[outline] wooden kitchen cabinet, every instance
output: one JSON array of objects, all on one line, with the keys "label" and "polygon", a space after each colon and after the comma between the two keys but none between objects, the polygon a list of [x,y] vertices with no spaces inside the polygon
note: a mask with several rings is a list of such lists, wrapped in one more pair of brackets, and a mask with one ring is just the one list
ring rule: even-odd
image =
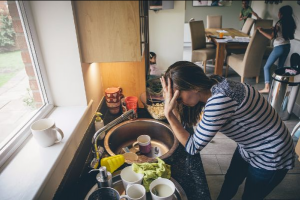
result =
[{"label": "wooden kitchen cabinet", "polygon": [[142,56],[141,51],[142,45],[141,40],[140,9],[139,1],[74,1],[73,3],[74,17],[77,29],[79,47],[80,45],[81,60],[83,63],[104,62],[116,62],[141,61]]}]

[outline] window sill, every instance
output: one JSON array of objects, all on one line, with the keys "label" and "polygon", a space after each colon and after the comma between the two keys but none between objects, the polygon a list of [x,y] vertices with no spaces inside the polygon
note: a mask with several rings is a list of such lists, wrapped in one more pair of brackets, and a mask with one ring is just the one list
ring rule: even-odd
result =
[{"label": "window sill", "polygon": [[54,119],[57,127],[63,130],[64,136],[62,142],[46,148],[41,147],[34,139],[31,134],[20,148],[2,168],[0,172],[0,199],[39,199],[45,197],[51,200],[76,151],[81,140],[84,134],[90,119],[87,115],[92,103],[90,103],[88,107],[84,106],[62,107],[55,107],[47,117]]}]

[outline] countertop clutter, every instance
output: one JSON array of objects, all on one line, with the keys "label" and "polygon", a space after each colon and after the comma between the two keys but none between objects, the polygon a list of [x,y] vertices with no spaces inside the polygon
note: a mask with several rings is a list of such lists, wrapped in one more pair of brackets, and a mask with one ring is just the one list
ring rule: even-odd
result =
[{"label": "countertop clutter", "polygon": [[[200,155],[189,155],[181,144],[178,147],[172,155],[164,160],[165,164],[171,165],[171,177],[177,181],[186,193],[188,199],[195,200],[193,199],[209,200],[211,199],[205,174]],[[71,183],[66,179],[70,179],[66,175],[64,178],[64,183],[62,183],[55,196],[54,199],[74,198],[79,199],[83,199],[90,189],[95,185],[96,181],[96,172],[88,173],[90,169],[89,164],[94,155],[90,152],[88,157],[85,162],[84,168],[81,170],[81,174],[79,178]],[[105,103],[101,104],[99,110],[103,115],[104,124],[107,124],[121,115],[121,111],[118,115],[112,115],[108,110]],[[138,118],[151,118],[148,112],[144,109],[138,108]],[[93,124],[92,123],[89,129],[90,133],[85,135],[92,135],[95,133]],[[126,163],[118,169],[121,169],[129,165]],[[67,174],[73,174],[69,169]],[[103,139],[100,143],[100,145],[103,145]],[[166,123],[168,121],[163,121]]]},{"label": "countertop clutter", "polygon": [[[173,155],[163,161],[167,164],[171,165],[171,175],[181,186],[184,190],[188,198],[192,200],[195,199],[211,199],[203,166],[200,155],[199,154],[195,155],[190,155],[185,151],[184,147],[180,144],[173,154]],[[151,118],[148,112],[144,109],[138,109],[138,114],[139,118]],[[107,124],[118,116],[112,115],[107,112],[104,118],[104,123]],[[166,124],[167,122],[165,119],[164,121]]]}]

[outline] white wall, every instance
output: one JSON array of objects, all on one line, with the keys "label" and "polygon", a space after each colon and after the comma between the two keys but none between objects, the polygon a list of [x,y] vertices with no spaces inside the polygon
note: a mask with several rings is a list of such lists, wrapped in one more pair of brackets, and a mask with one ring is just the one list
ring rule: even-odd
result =
[{"label": "white wall", "polygon": [[185,23],[184,26],[184,46],[191,46],[191,37],[189,23]]},{"label": "white wall", "polygon": [[192,17],[196,20],[203,20],[204,22],[205,27],[206,27],[206,23],[207,15],[222,15],[222,27],[225,28],[234,28],[240,30],[243,24],[243,22],[239,20],[239,16],[242,6],[242,1],[237,0],[233,0],[231,6],[221,7],[214,7],[216,6],[210,7],[197,7],[193,6],[193,1],[186,1],[185,22],[188,23],[188,22]]},{"label": "white wall", "polygon": [[154,51],[157,55],[157,64],[161,69],[166,70],[169,66],[175,62],[183,59],[183,37],[184,27],[185,5],[185,1],[174,1],[174,9],[166,10],[162,10],[155,13],[154,11],[149,11],[149,21],[150,51]]},{"label": "white wall", "polygon": [[30,1],[30,5],[38,37],[43,59],[47,74],[47,76],[52,93],[53,102],[55,106],[78,106],[87,105],[86,96],[85,92],[79,52],[77,42],[76,33],[72,10],[71,1]]}]

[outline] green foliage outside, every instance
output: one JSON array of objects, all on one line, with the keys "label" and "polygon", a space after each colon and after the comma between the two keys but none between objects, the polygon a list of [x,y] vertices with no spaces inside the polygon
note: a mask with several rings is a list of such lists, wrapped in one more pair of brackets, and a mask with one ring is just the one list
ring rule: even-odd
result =
[{"label": "green foliage outside", "polygon": [[0,29],[0,47],[9,46],[14,46],[15,44],[15,32],[12,25],[12,20],[6,15],[2,15],[4,14],[0,13],[0,20],[1,24]]},{"label": "green foliage outside", "polygon": [[22,60],[21,53],[21,51],[13,51],[15,52],[0,53],[0,87],[3,85],[13,77],[22,69],[24,69],[24,64]]},{"label": "green foliage outside", "polygon": [[28,87],[26,90],[27,90],[27,94],[23,97],[24,106],[25,105],[33,109],[35,108],[35,102],[33,97],[31,93],[31,91]]}]

